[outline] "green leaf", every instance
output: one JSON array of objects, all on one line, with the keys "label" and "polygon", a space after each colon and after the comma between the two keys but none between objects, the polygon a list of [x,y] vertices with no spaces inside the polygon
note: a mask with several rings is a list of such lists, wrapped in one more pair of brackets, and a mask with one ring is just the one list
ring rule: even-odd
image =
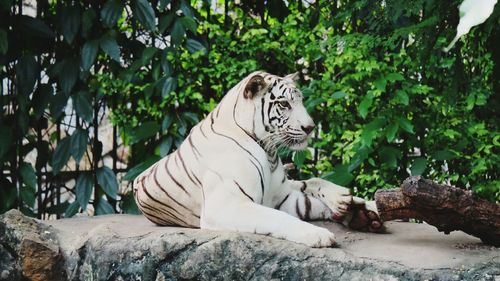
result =
[{"label": "green leaf", "polygon": [[425,170],[427,165],[427,161],[426,158],[420,157],[418,158],[416,158],[413,162],[410,169],[411,173],[412,176],[421,175],[423,174]]},{"label": "green leaf", "polygon": [[30,34],[37,37],[46,38],[50,39],[55,37],[56,35],[52,29],[51,29],[41,20],[37,18],[30,17],[30,16],[23,15],[19,17],[19,19],[20,27],[25,30]]},{"label": "green leaf", "polygon": [[312,111],[318,105],[324,102],[325,100],[323,98],[319,97],[320,98],[310,99],[306,100],[305,102],[305,106],[307,111]]},{"label": "green leaf", "polygon": [[176,79],[172,77],[170,77],[162,79],[161,89],[161,93],[163,98],[167,97],[170,93],[176,90],[177,86],[177,81]]},{"label": "green leaf", "polygon": [[395,97],[398,103],[405,105],[408,105],[409,103],[409,98],[405,91],[403,90],[397,90],[396,93]]},{"label": "green leaf", "polygon": [[148,64],[151,60],[158,50],[156,47],[148,47],[143,50],[141,58],[141,64],[144,65]]},{"label": "green leaf", "polygon": [[68,161],[71,155],[71,138],[69,137],[64,137],[58,144],[54,152],[52,159],[52,164],[53,174],[56,176]]},{"label": "green leaf", "polygon": [[123,9],[125,6],[126,1],[116,0],[108,0],[104,5],[101,11],[101,17],[103,21],[104,24],[108,27],[113,27],[121,16],[122,14]]},{"label": "green leaf", "polygon": [[176,16],[175,13],[171,12],[159,17],[159,25],[158,23],[160,33],[164,33],[167,28],[171,25],[173,21]]},{"label": "green leaf", "polygon": [[51,85],[45,84],[39,84],[33,96],[32,102],[33,110],[35,117],[35,119],[39,119],[43,114],[49,103],[53,93],[53,89]]},{"label": "green leaf", "polygon": [[133,194],[129,192],[121,198],[121,208],[125,214],[132,214],[137,215],[141,214],[141,213],[136,204]]},{"label": "green leaf", "polygon": [[195,113],[191,112],[183,112],[182,111],[181,116],[184,120],[187,120],[190,124],[195,125],[198,123],[199,123],[199,119],[197,115]]},{"label": "green leaf", "polygon": [[96,211],[95,214],[98,215],[112,214],[116,212],[109,202],[102,198],[100,198],[97,203]]},{"label": "green leaf", "polygon": [[181,1],[180,8],[184,15],[188,17],[194,17],[194,15],[191,9],[191,8],[186,1],[182,0]]},{"label": "green leaf", "polygon": [[76,199],[80,206],[83,210],[86,210],[87,205],[91,197],[93,189],[93,178],[92,174],[88,173],[81,173],[78,178],[76,182]]},{"label": "green leaf", "polygon": [[24,185],[20,187],[20,197],[23,202],[30,207],[33,207],[35,203],[36,199],[36,191],[35,187],[31,187],[26,185]]},{"label": "green leaf", "polygon": [[37,177],[34,169],[30,163],[23,162],[20,166],[20,172],[22,180],[25,185],[34,189],[36,189],[37,185]]},{"label": "green leaf", "polygon": [[383,92],[386,90],[387,80],[383,77],[381,77],[374,81],[375,88],[380,91]]},{"label": "green leaf", "polygon": [[83,45],[81,56],[81,64],[82,68],[84,71],[88,71],[94,63],[95,60],[97,56],[99,43],[96,39],[88,41]]},{"label": "green leaf", "polygon": [[385,132],[386,137],[387,141],[387,142],[391,143],[395,138],[396,134],[398,131],[399,127],[398,123],[391,123],[387,128]]},{"label": "green leaf", "polygon": [[168,130],[168,129],[171,125],[173,121],[173,115],[171,114],[167,114],[164,118],[162,122],[162,131],[164,132]]},{"label": "green leaf", "polygon": [[173,25],[170,33],[171,37],[171,41],[172,45],[176,46],[181,44],[183,38],[185,33],[184,27],[179,19],[176,19]]},{"label": "green leaf", "polygon": [[80,205],[79,204],[77,201],[74,201],[68,206],[65,212],[64,217],[67,218],[73,217],[74,215],[78,213]]},{"label": "green leaf", "polygon": [[304,164],[305,159],[310,155],[310,151],[308,150],[303,150],[301,151],[297,151],[294,153],[293,160],[294,163],[297,168],[297,169],[301,169]]},{"label": "green leaf", "polygon": [[186,47],[190,53],[195,53],[201,51],[204,53],[206,53],[206,48],[201,43],[196,40],[189,38],[186,42]]},{"label": "green leaf", "polygon": [[[186,120],[182,118],[178,118],[178,132],[181,136],[185,136],[187,129],[187,124]],[[179,147],[178,145],[177,147]]]},{"label": "green leaf", "polygon": [[413,129],[413,125],[410,122],[410,121],[405,118],[398,118],[397,121],[400,127],[407,132],[412,134],[414,133]]},{"label": "green leaf", "polygon": [[347,93],[346,93],[342,91],[338,91],[334,93],[333,93],[330,98],[333,99],[341,99],[347,96]]},{"label": "green leaf", "polygon": [[8,49],[8,39],[6,31],[4,29],[0,29],[0,55],[3,55],[7,53]]},{"label": "green leaf", "polygon": [[349,173],[351,172],[360,166],[364,161],[364,160],[368,158],[369,150],[369,148],[365,147],[361,147],[352,158],[350,161],[349,166],[348,164],[347,169]]},{"label": "green leaf", "polygon": [[96,14],[94,10],[92,9],[86,9],[83,13],[81,23],[82,21],[81,27],[82,25],[82,36],[86,39],[89,35],[95,19],[96,18]]},{"label": "green leaf", "polygon": [[390,73],[384,78],[388,81],[394,82],[395,81],[400,81],[404,80],[404,76],[402,74],[398,73]]},{"label": "green leaf", "polygon": [[133,13],[135,17],[137,17],[139,21],[144,27],[150,31],[155,31],[156,27],[154,10],[153,9],[148,1],[144,0],[136,0],[134,5],[133,6]]},{"label": "green leaf", "polygon": [[435,160],[442,161],[449,160],[455,158],[455,154],[450,151],[451,150],[445,149],[443,150],[436,151],[433,155],[433,157]]},{"label": "green leaf", "polygon": [[141,173],[155,163],[161,158],[156,155],[153,155],[144,161],[138,164],[130,169],[129,170],[123,178],[123,180],[128,181],[132,181]]},{"label": "green leaf", "polygon": [[68,97],[65,93],[61,92],[59,92],[54,95],[51,96],[50,103],[50,107],[49,105],[51,116],[54,120],[58,119],[67,103],[68,99]]},{"label": "green leaf", "polygon": [[92,102],[92,98],[90,94],[86,91],[81,91],[76,93],[72,96],[73,104],[74,107],[77,115],[85,121],[90,123],[92,121],[93,113]]},{"label": "green leaf", "polygon": [[78,60],[71,58],[67,59],[65,59],[62,64],[61,72],[59,74],[59,80],[61,88],[64,93],[69,94],[73,88],[78,78],[79,72],[79,65]]},{"label": "green leaf", "polygon": [[111,198],[116,199],[117,194],[118,190],[118,184],[115,173],[109,168],[105,166],[102,167],[98,169],[97,170],[97,179],[100,186],[102,187],[106,194],[110,196]]},{"label": "green leaf", "polygon": [[87,148],[88,142],[88,134],[86,130],[80,129],[76,129],[74,133],[72,134],[71,139],[72,155],[78,165]]},{"label": "green leaf", "polygon": [[168,136],[170,137],[165,138],[160,144],[160,155],[163,157],[167,155],[168,155],[172,146],[173,141],[172,137]]},{"label": "green leaf", "polygon": [[164,10],[168,5],[169,4],[171,3],[171,0],[160,0],[159,10],[160,8],[160,10]]},{"label": "green leaf", "polygon": [[80,27],[81,16],[81,12],[79,7],[75,5],[72,5],[67,7],[63,7],[60,13],[60,24],[64,38],[70,45],[72,43]]},{"label": "green leaf", "polygon": [[195,34],[196,34],[197,30],[197,25],[195,21],[192,17],[184,16],[185,17],[181,17],[180,20],[185,29],[189,30],[190,31]]},{"label": "green leaf", "polygon": [[129,132],[129,145],[135,144],[136,143],[144,139],[150,138],[151,137],[157,134],[160,130],[160,126],[156,122],[152,121],[148,121],[143,123]]},{"label": "green leaf", "polygon": [[105,35],[100,39],[99,43],[102,50],[114,60],[118,62],[120,62],[120,49],[116,41],[113,37],[108,34],[109,35]]},{"label": "green leaf", "polygon": [[362,146],[366,147],[370,147],[372,144],[373,139],[377,136],[380,129],[384,126],[386,122],[385,118],[378,117],[369,123],[365,125],[361,134],[361,142]]},{"label": "green leaf", "polygon": [[358,111],[361,117],[364,118],[367,116],[369,108],[370,108],[373,102],[373,97],[371,94],[367,94],[362,100],[360,104],[359,103]]},{"label": "green leaf", "polygon": [[23,94],[26,96],[31,93],[36,82],[36,80],[39,74],[39,66],[34,56],[29,55],[25,55],[20,58],[16,66],[16,75]]},{"label": "green leaf", "polygon": [[336,166],[335,166],[332,172],[326,173],[321,176],[323,178],[334,183],[342,186],[346,186],[350,183],[351,183],[354,178],[354,177],[348,170],[347,165],[338,165]]},{"label": "green leaf", "polygon": [[[2,125],[0,125],[0,132],[2,132],[0,135],[0,160],[4,157],[5,154],[9,151],[12,144],[13,138],[12,129],[9,127]],[[0,161],[0,162],[3,162],[4,161]]]},{"label": "green leaf", "polygon": [[402,155],[401,151],[393,147],[383,146],[385,147],[380,148],[379,151],[379,156],[381,161],[387,165],[392,168],[396,168],[397,166],[397,161]]}]

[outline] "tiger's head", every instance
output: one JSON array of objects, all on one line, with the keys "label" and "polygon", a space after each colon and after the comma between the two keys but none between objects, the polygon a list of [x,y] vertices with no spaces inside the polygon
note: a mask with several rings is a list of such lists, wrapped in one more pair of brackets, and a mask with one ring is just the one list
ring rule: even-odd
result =
[{"label": "tiger's head", "polygon": [[273,145],[283,145],[292,150],[300,150],[306,148],[308,139],[315,127],[314,123],[303,104],[303,96],[300,90],[296,86],[295,82],[298,78],[298,73],[280,77],[266,73],[252,74],[245,87],[244,94],[244,98],[254,103],[254,132],[257,138]]}]

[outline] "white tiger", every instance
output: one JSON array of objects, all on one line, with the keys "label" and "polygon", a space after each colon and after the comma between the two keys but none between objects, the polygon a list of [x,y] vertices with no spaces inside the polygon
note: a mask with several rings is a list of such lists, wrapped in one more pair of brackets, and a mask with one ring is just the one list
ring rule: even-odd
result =
[{"label": "white tiger", "polygon": [[[192,128],[187,138],[177,150],[160,160],[142,173],[134,181],[134,193],[137,204],[147,218],[158,225],[174,225],[215,230],[225,230],[257,233],[288,240],[314,247],[327,247],[335,244],[334,233],[302,220],[313,220],[340,219],[348,213],[353,203],[353,198],[348,189],[318,178],[301,181],[289,180],[277,152],[277,145],[283,145],[293,150],[306,149],[308,138],[315,126],[302,103],[302,94],[296,87],[294,82],[296,75],[289,75],[283,78],[263,72],[254,72],[232,88],[215,109],[203,120]],[[375,209],[355,208],[359,213],[350,216],[356,223],[375,231],[382,225]],[[354,197],[354,203],[363,205],[364,200]]]}]

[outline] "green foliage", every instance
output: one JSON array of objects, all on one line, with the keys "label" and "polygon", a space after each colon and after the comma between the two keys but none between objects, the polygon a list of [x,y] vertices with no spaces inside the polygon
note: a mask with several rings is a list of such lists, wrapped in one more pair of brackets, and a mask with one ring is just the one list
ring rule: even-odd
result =
[{"label": "green foliage", "polygon": [[[76,176],[75,201],[49,210],[71,216],[92,206],[97,214],[137,211],[129,188],[121,190],[116,173],[104,164],[101,145],[93,131],[104,107],[112,108],[111,121],[117,126],[124,144],[130,146],[129,169],[123,180],[128,183],[155,161],[178,147],[192,127],[216,106],[226,92],[250,72],[258,69],[281,75],[299,71],[307,108],[319,126],[311,145],[315,152],[285,152],[285,162],[292,161],[300,168],[299,177],[319,176],[351,188],[358,196],[371,197],[377,189],[396,186],[409,175],[420,175],[471,189],[491,201],[500,201],[499,177],[500,165],[499,111],[500,71],[500,12],[498,7],[485,23],[472,29],[448,54],[441,51],[453,37],[458,19],[457,0],[451,3],[428,0],[409,1],[316,1],[310,5],[303,1],[280,1],[229,3],[227,13],[212,9],[208,1],[183,1],[108,0],[103,2],[74,1],[72,5],[39,0],[41,14],[36,17],[18,14],[6,4],[0,8],[3,17],[9,19],[0,25],[1,79],[12,81],[18,90],[0,98],[1,105],[14,108],[4,112],[0,121],[0,159],[4,170],[19,171],[13,176],[0,176],[2,210],[17,206],[27,213],[35,213],[36,178],[43,169],[60,176],[72,157],[78,164],[89,159],[91,169]],[[73,112],[78,121],[74,127],[63,132],[53,131],[41,139],[36,131],[49,132],[48,124],[61,123]],[[28,164],[25,158],[32,150],[37,152],[36,165]],[[87,157],[86,151],[96,152],[92,157]]]}]

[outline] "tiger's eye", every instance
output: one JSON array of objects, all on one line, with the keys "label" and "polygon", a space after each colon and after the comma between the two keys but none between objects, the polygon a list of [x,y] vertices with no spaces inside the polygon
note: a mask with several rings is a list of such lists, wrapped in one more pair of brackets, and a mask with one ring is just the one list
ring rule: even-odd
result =
[{"label": "tiger's eye", "polygon": [[280,101],[279,104],[281,107],[286,108],[290,108],[289,102],[287,101]]}]

